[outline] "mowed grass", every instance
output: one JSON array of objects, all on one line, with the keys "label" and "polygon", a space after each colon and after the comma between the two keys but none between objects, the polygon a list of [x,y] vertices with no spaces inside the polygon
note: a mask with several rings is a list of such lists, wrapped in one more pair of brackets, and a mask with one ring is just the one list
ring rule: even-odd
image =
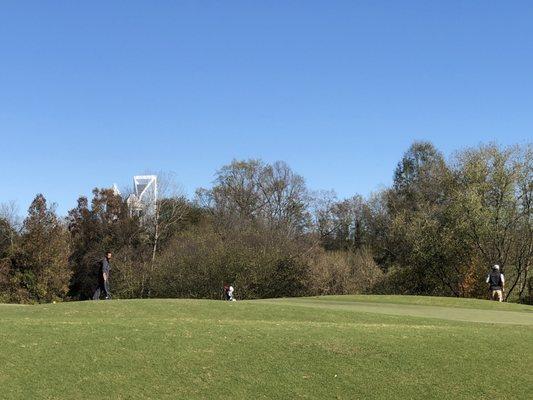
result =
[{"label": "mowed grass", "polygon": [[533,394],[533,307],[484,301],[419,297],[373,296],[333,296],[329,297],[228,302],[197,300],[140,300],[67,303],[32,306],[0,305],[0,398],[9,399],[531,399]]}]

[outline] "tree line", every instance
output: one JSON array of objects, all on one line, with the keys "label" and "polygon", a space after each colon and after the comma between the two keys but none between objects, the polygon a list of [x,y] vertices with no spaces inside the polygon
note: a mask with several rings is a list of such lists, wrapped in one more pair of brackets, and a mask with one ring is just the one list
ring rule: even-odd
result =
[{"label": "tree line", "polygon": [[81,197],[65,218],[59,217],[41,193],[35,197],[24,220],[19,222],[13,208],[5,204],[0,210],[0,302],[26,303],[89,299],[96,285],[97,263],[107,249],[113,251],[112,292],[117,298],[221,298],[222,283],[232,282],[240,299],[358,293],[431,295],[487,298],[486,274],[492,264],[500,264],[507,281],[506,298],[512,301],[533,303],[533,281],[531,273],[533,238],[531,206],[533,191],[533,146],[529,144],[506,147],[490,144],[462,150],[447,159],[429,142],[415,142],[405,153],[394,172],[392,185],[366,198],[358,195],[340,201],[333,192],[313,192],[308,189],[304,179],[283,162],[269,164],[259,160],[236,160],[218,170],[212,187],[198,189],[193,199],[163,188],[154,217],[146,218],[131,215],[124,199],[109,189],[93,189],[92,198]]}]

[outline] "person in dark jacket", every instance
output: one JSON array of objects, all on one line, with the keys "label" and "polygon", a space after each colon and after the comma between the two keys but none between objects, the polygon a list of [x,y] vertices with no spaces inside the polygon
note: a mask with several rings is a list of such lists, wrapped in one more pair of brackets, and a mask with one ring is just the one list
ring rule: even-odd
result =
[{"label": "person in dark jacket", "polygon": [[503,296],[505,281],[504,275],[500,271],[499,265],[494,265],[491,271],[487,277],[486,282],[489,286],[489,291],[491,300],[497,300],[502,303],[503,299]]},{"label": "person in dark jacket", "polygon": [[223,286],[224,301],[225,300],[229,300],[229,296],[228,291],[229,293],[229,286],[230,288],[229,284],[225,283]]},{"label": "person in dark jacket", "polygon": [[110,260],[113,254],[109,251],[107,251],[105,256],[99,263],[98,281],[98,285],[96,290],[93,296],[93,300],[99,300],[102,292],[105,296],[105,300],[110,300],[111,296],[109,288],[109,278],[111,266],[110,265]]}]

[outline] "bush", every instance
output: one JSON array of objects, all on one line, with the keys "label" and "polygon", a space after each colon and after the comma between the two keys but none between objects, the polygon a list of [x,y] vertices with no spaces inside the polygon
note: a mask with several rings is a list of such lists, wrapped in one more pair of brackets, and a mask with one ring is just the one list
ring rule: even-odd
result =
[{"label": "bush", "polygon": [[333,295],[367,293],[381,278],[383,273],[374,261],[369,250],[363,248],[354,253],[345,251],[340,251],[328,252],[321,250],[317,251],[309,260],[309,282],[308,290],[310,295]]},{"label": "bush", "polygon": [[307,266],[301,256],[306,248],[274,231],[266,231],[257,228],[246,230],[216,232],[212,227],[203,227],[178,234],[159,256],[152,277],[152,297],[179,297],[221,299],[223,283],[230,283],[235,287],[237,298],[244,299],[289,296],[300,296],[306,294],[306,286]]}]

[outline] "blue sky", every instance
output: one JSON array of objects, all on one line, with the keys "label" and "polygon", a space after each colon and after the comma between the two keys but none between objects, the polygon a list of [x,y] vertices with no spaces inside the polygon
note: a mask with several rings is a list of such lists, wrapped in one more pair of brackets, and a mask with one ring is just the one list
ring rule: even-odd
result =
[{"label": "blue sky", "polygon": [[358,193],[366,195],[390,183],[396,163],[413,140],[431,140],[446,156],[461,148],[493,140],[504,145],[532,141],[533,124],[533,1],[260,1],[4,1],[0,2],[0,202],[15,200],[23,213],[36,193],[42,192],[64,215],[80,195],[88,195],[94,186],[129,185],[133,175],[148,170],[175,171],[178,182],[190,196],[196,188],[209,186],[217,169],[235,158],[260,158],[269,162],[282,159],[305,178],[310,189],[335,190],[341,198]]}]

